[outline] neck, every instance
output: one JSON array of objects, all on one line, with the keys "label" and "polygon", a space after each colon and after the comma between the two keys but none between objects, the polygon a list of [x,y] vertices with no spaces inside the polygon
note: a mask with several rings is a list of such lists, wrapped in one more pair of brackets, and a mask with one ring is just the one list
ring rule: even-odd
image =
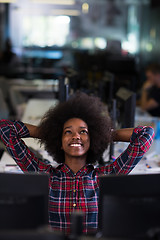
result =
[{"label": "neck", "polygon": [[82,156],[84,157],[75,157],[65,156],[65,164],[67,164],[71,170],[75,173],[77,173],[82,167],[86,165],[86,157]]}]

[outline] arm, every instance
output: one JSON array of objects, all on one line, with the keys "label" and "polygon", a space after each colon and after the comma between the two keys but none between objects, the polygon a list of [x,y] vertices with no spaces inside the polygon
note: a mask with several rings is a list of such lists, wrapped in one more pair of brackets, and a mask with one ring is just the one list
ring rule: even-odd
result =
[{"label": "arm", "polygon": [[30,136],[30,137],[35,138],[39,138],[39,131],[38,133],[39,128],[40,127],[36,126],[30,124],[24,123],[24,124],[27,128],[29,132]]},{"label": "arm", "polygon": [[26,125],[23,123],[19,121],[1,120],[0,121],[0,137],[7,149],[10,154],[23,171],[49,171],[49,166],[43,163],[43,162],[36,158],[36,156],[31,152],[22,139],[22,138],[33,137],[38,137],[38,128],[34,126],[26,124]]},{"label": "arm", "polygon": [[152,127],[140,126],[134,129],[130,139],[130,143],[126,150],[111,164],[104,167],[99,168],[98,170],[100,174],[128,174],[136,165],[142,158],[144,154],[148,151],[153,141],[154,133],[154,131]]},{"label": "arm", "polygon": [[127,128],[125,129],[121,129],[113,131],[113,141],[129,142],[133,132],[134,128]]}]

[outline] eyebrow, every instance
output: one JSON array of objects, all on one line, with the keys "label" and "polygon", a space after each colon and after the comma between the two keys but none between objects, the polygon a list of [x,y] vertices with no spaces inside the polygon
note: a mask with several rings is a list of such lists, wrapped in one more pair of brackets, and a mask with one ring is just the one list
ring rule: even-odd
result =
[{"label": "eyebrow", "polygon": [[[82,129],[89,129],[87,127],[81,126],[79,127]],[[72,126],[68,126],[64,128],[64,130],[68,128],[72,128]]]}]

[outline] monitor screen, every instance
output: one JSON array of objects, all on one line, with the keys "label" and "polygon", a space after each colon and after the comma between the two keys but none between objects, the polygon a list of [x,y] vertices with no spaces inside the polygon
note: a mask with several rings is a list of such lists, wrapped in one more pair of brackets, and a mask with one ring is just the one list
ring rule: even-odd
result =
[{"label": "monitor screen", "polygon": [[42,48],[32,49],[30,47],[30,49],[25,48],[23,51],[23,57],[30,58],[35,58],[52,59],[57,60],[62,58],[63,56],[63,52],[60,50],[44,50],[43,48],[41,49]]},{"label": "monitor screen", "polygon": [[138,237],[147,237],[149,233],[155,234],[160,225],[160,189],[159,185],[160,179],[160,174],[152,174],[148,175],[110,176],[104,176],[100,177],[100,185],[99,208],[99,231],[102,233],[103,237]]},{"label": "monitor screen", "polygon": [[114,86],[114,76],[113,74],[109,72],[105,72],[103,77],[99,84],[99,96],[103,102],[107,103],[110,108],[110,106],[113,98]]},{"label": "monitor screen", "polygon": [[35,229],[48,224],[48,175],[46,174],[24,173],[26,174],[6,173],[0,173],[0,230],[25,229]]},{"label": "monitor screen", "polygon": [[134,127],[135,114],[136,102],[136,93],[133,92],[125,88],[121,87],[117,92],[116,94],[117,104],[118,114],[117,119],[121,128],[127,128]]},{"label": "monitor screen", "polygon": [[151,5],[152,8],[156,8],[160,7],[160,2],[157,0],[152,0],[150,1]]},{"label": "monitor screen", "polygon": [[4,231],[0,231],[0,239],[3,240],[64,240],[66,239],[64,234],[62,232],[52,231],[48,229],[43,229],[39,230],[20,230]]}]

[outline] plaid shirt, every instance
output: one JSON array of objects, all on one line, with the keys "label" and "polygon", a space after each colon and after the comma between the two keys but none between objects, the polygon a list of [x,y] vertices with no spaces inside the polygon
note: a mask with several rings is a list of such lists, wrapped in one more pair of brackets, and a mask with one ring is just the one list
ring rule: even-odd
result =
[{"label": "plaid shirt", "polygon": [[0,135],[2,140],[6,146],[7,149],[16,162],[24,172],[28,171],[43,172],[49,173],[49,222],[53,229],[63,231],[67,234],[70,234],[71,220],[71,215],[73,211],[78,210],[82,211],[84,214],[84,222],[83,220],[84,233],[90,233],[96,231],[98,224],[98,207],[99,185],[98,176],[102,174],[128,174],[140,160],[149,148],[153,140],[154,130],[150,127],[138,127],[134,129],[128,148],[111,164],[106,166],[94,168],[91,164],[85,166],[75,174],[72,171],[66,164],[62,164],[55,168],[53,166],[45,164],[34,156],[35,155],[30,151],[21,138],[30,137],[29,132],[25,125],[22,122],[18,121],[0,120]]}]

